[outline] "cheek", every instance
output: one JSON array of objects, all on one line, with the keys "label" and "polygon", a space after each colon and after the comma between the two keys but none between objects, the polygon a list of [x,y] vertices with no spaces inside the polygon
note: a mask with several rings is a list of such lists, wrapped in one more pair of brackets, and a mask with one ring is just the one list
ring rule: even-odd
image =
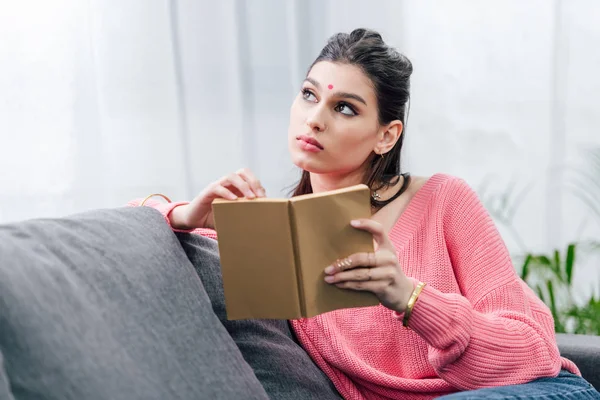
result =
[{"label": "cheek", "polygon": [[343,155],[352,155],[352,157],[342,157],[347,158],[366,157],[373,150],[373,140],[375,134],[370,133],[368,127],[354,124],[340,124],[336,129],[337,133],[336,148],[336,153]]},{"label": "cheek", "polygon": [[304,115],[304,111],[302,105],[301,100],[298,95],[293,102],[290,108],[290,122],[296,122],[303,119]]},{"label": "cheek", "polygon": [[297,97],[296,99],[292,104],[290,108],[289,122],[288,129],[288,150],[291,154],[294,160],[295,153],[299,151],[296,146],[296,137],[304,133],[303,129],[304,123],[302,108]]}]

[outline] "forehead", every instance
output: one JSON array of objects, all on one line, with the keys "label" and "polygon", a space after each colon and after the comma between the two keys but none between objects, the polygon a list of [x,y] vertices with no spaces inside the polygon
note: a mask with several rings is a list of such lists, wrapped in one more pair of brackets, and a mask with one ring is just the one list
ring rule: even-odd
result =
[{"label": "forehead", "polygon": [[313,66],[308,75],[312,79],[319,83],[323,89],[331,84],[334,90],[357,94],[369,101],[375,101],[375,95],[371,80],[368,78],[360,68],[353,65],[322,61]]}]

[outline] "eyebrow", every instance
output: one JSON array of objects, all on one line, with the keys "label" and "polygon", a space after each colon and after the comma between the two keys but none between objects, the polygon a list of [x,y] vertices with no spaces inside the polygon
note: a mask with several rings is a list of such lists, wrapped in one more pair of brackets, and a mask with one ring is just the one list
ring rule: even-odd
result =
[{"label": "eyebrow", "polygon": [[[367,104],[365,100],[360,96],[356,94],[345,92],[335,92],[334,95],[338,97],[345,98],[353,99],[358,101],[362,103],[366,106]],[[309,77],[305,78],[305,82],[308,82],[315,86],[317,89],[321,90],[321,86],[318,82],[313,79]]]}]

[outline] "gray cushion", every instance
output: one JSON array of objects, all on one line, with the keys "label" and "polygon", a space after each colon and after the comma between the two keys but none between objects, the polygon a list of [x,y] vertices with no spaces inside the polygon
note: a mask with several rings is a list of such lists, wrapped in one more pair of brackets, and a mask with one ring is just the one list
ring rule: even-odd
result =
[{"label": "gray cushion", "polygon": [[226,330],[214,314],[203,286],[176,237],[156,210],[143,207],[95,211],[59,219],[36,220],[0,226],[0,398],[88,400],[101,399],[267,399],[267,395]]},{"label": "gray cushion", "polygon": [[564,334],[557,334],[557,343],[559,347],[561,355],[575,363],[581,371],[583,377],[589,382],[598,390],[600,390],[600,336]]},{"label": "gray cushion", "polygon": [[287,400],[302,399],[339,400],[341,397],[328,377],[322,372],[296,340],[286,320],[250,320],[228,321],[226,315],[224,294],[217,242],[197,235],[182,233],[178,233],[177,236],[197,271],[211,300],[215,314],[219,317],[228,331],[237,344],[246,360],[252,367],[271,399]]}]

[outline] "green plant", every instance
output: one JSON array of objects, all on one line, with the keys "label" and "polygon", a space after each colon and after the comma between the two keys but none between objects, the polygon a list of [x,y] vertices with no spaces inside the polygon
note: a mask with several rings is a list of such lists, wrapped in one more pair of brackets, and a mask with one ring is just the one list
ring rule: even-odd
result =
[{"label": "green plant", "polygon": [[590,250],[594,251],[600,248],[597,243],[585,243],[581,244],[569,243],[562,255],[559,250],[555,250],[551,255],[537,254],[527,254],[522,266],[521,277],[528,285],[534,289],[541,300],[549,307],[554,319],[556,333],[572,333],[600,335],[600,300],[593,295],[582,305],[577,305],[573,292],[573,277],[578,249]]},{"label": "green plant", "polygon": [[[490,183],[497,181],[490,176],[479,190],[482,200],[496,221],[504,226],[518,247],[521,254],[525,254],[521,270],[521,276],[551,310],[555,323],[556,332],[581,333],[600,335],[600,299],[594,293],[589,299],[575,299],[573,291],[573,278],[577,255],[583,252],[600,250],[600,244],[577,241],[569,243],[563,251],[556,249],[549,254],[534,254],[527,251],[528,247],[513,223],[519,206],[538,181],[528,182],[519,189],[516,179],[500,192],[490,190]],[[582,151],[582,164],[575,166],[560,166],[564,191],[574,195],[585,206],[589,213],[580,226],[580,235],[585,225],[594,220],[600,223],[600,154],[600,147],[588,147]]]},{"label": "green plant", "polygon": [[589,334],[600,335],[600,297],[598,300],[593,294],[586,305],[582,306],[575,306],[565,311],[565,316],[568,318],[572,318],[575,323],[571,333],[582,334]]}]

